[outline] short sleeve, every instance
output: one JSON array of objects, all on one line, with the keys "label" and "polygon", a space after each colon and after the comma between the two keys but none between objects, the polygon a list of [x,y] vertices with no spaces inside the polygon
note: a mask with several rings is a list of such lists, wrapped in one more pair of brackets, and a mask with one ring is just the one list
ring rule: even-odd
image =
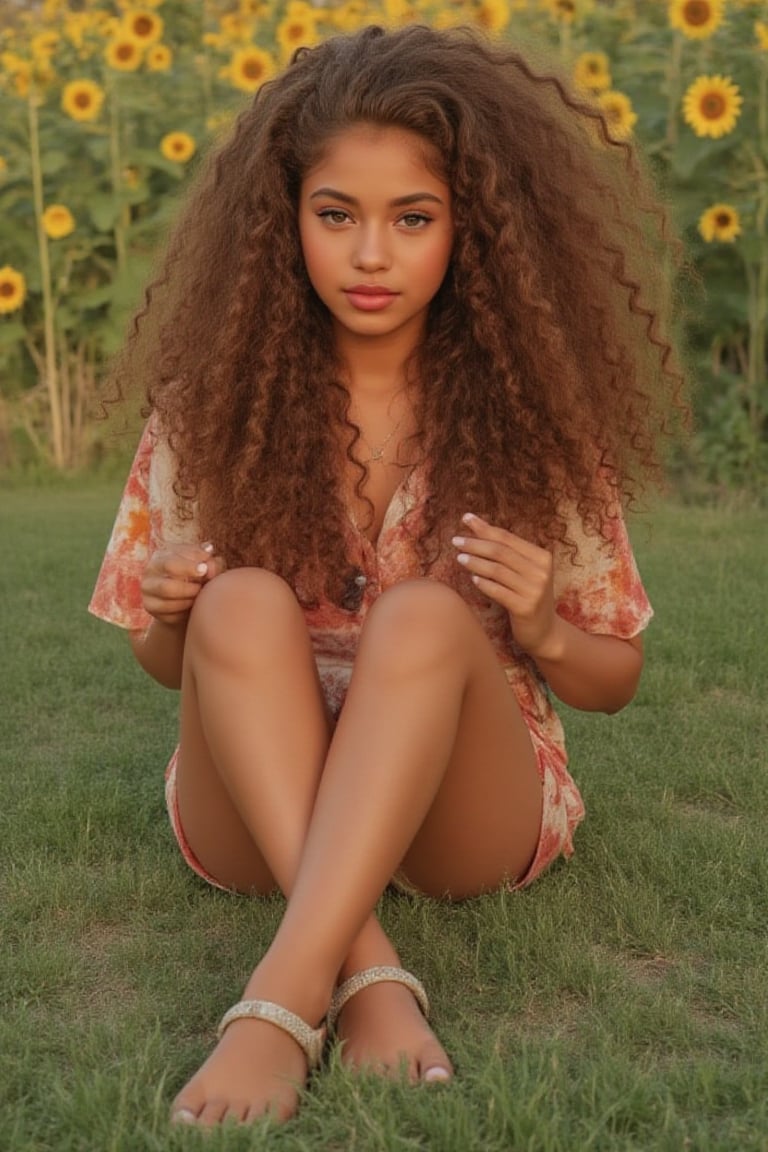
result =
[{"label": "short sleeve", "polygon": [[130,630],[144,631],[152,620],[142,606],[141,581],[149,557],[162,542],[196,540],[197,528],[194,519],[180,520],[177,511],[177,500],[173,489],[175,466],[167,442],[159,436],[155,422],[152,417],[144,428],[122,496],[111,535],[88,608],[98,618]]},{"label": "short sleeve", "polygon": [[586,534],[580,519],[573,516],[569,523],[569,535],[579,548],[575,564],[566,548],[559,546],[555,554],[555,598],[558,615],[587,632],[612,635],[625,639],[633,638],[645,628],[653,616],[653,611],[640,577],[623,516],[618,508],[606,524],[604,535]]}]

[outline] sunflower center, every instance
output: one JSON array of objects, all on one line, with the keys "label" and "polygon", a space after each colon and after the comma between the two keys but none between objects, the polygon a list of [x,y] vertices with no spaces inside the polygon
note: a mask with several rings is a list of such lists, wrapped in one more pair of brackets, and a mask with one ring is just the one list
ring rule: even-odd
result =
[{"label": "sunflower center", "polygon": [[303,24],[297,22],[290,24],[286,31],[287,39],[294,42],[302,40],[305,36],[305,29]]},{"label": "sunflower center", "polygon": [[10,281],[6,280],[4,281],[0,281],[0,296],[5,297],[11,297],[14,293],[14,286]]},{"label": "sunflower center", "polygon": [[722,211],[716,214],[715,221],[717,227],[723,228],[728,227],[731,223],[731,218],[730,213]]},{"label": "sunflower center", "polygon": [[264,74],[264,68],[262,62],[256,59],[248,59],[243,64],[242,70],[244,76],[250,80],[257,80]]},{"label": "sunflower center", "polygon": [[683,18],[686,24],[693,27],[700,27],[707,24],[710,19],[712,14],[709,0],[688,0],[683,9]]},{"label": "sunflower center", "polygon": [[712,120],[718,120],[722,118],[727,109],[726,103],[725,99],[721,93],[711,91],[704,94],[700,103],[700,110],[701,114],[705,119]]},{"label": "sunflower center", "polygon": [[90,94],[86,91],[78,91],[74,97],[74,104],[80,109],[88,109],[91,105],[92,102]]},{"label": "sunflower center", "polygon": [[145,38],[151,35],[153,31],[153,21],[149,18],[145,16],[139,16],[134,19],[132,25],[133,31],[136,36]]},{"label": "sunflower center", "polygon": [[575,3],[571,0],[557,0],[556,7],[559,11],[567,15],[575,15]]},{"label": "sunflower center", "polygon": [[116,57],[122,61],[130,61],[134,56],[134,47],[129,43],[124,43],[117,46],[116,51]]}]

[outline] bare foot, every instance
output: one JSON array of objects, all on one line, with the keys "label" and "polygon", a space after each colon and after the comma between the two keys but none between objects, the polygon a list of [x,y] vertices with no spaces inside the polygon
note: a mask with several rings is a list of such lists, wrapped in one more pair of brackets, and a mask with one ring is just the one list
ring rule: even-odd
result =
[{"label": "bare foot", "polygon": [[404,1070],[411,1081],[446,1081],[452,1078],[452,1067],[449,1059],[421,1012],[411,992],[399,983],[383,982],[369,986],[351,997],[344,1006],[337,1025],[337,1034],[343,1042],[342,1061],[351,1067],[371,1069],[396,1078]]},{"label": "bare foot", "polygon": [[267,1115],[284,1121],[296,1112],[299,1089],[308,1075],[306,1057],[294,1039],[275,1026],[262,1020],[246,1019],[233,1022],[206,1061],[174,1100],[171,1110],[171,1121],[211,1127],[228,1119],[249,1123]]}]

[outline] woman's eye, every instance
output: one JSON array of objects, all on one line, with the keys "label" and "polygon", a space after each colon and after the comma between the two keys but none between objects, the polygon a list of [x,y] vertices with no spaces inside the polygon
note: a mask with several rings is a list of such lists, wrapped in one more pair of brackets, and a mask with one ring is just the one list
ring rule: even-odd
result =
[{"label": "woman's eye", "polygon": [[327,221],[332,224],[343,224],[349,219],[348,214],[343,210],[330,208],[321,211],[319,214],[320,218]]},{"label": "woman's eye", "polygon": [[409,229],[417,229],[422,227],[430,222],[430,217],[423,213],[417,212],[408,213],[401,217],[401,221]]}]

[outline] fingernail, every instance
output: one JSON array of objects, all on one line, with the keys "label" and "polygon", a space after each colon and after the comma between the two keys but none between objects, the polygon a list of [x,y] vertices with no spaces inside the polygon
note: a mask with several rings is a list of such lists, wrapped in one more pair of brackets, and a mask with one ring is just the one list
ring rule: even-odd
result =
[{"label": "fingernail", "polygon": [[462,521],[466,523],[470,523],[472,521],[478,518],[474,515],[470,511],[462,516]]},{"label": "fingernail", "polygon": [[469,561],[470,558],[468,554],[464,553],[459,553],[456,557],[457,562],[465,566]]},{"label": "fingernail", "polygon": [[462,547],[465,543],[465,538],[460,536],[456,536],[452,538],[452,544],[457,547]]},{"label": "fingernail", "polygon": [[208,567],[206,563],[201,563],[196,566],[196,571],[198,575],[204,575],[207,573]]},{"label": "fingernail", "polygon": [[425,1073],[423,1079],[427,1082],[447,1082],[450,1078],[450,1073],[443,1067],[439,1066],[435,1066],[428,1069]]},{"label": "fingernail", "polygon": [[211,542],[206,542],[201,545],[202,549],[211,555],[214,551],[214,544]]}]

